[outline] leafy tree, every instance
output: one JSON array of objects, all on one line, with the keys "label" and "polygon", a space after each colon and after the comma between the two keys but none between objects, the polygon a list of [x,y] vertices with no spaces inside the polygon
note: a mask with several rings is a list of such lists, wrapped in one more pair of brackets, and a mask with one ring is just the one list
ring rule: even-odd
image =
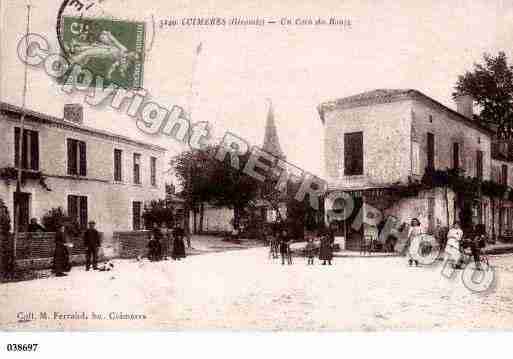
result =
[{"label": "leafy tree", "polygon": [[42,217],[42,224],[46,231],[51,232],[57,232],[61,226],[65,226],[66,232],[72,236],[79,236],[82,231],[78,222],[67,215],[65,211],[60,207],[49,209],[49,211]]},{"label": "leafy tree", "polygon": [[70,219],[61,207],[56,207],[58,208],[53,208],[48,211],[42,218],[42,224],[45,229],[50,232],[57,232],[62,225],[65,225],[70,222]]},{"label": "leafy tree", "polygon": [[144,211],[142,215],[145,223],[145,228],[151,228],[155,222],[160,225],[166,223],[167,227],[171,227],[173,225],[174,213],[173,207],[169,205],[167,201],[162,199],[160,200],[152,200],[149,205],[145,205]]},{"label": "leafy tree", "polygon": [[[234,209],[234,223],[238,226],[245,207],[258,195],[259,181],[245,174],[242,170],[249,157],[249,153],[239,157],[238,169],[232,167],[230,155],[225,156],[224,161],[219,161],[214,157],[220,147],[213,146],[200,150],[194,150],[183,152],[173,158],[171,162],[171,166],[184,190],[183,194],[187,207],[197,211],[205,202],[220,207],[229,207]],[[202,222],[200,217],[200,229]]]},{"label": "leafy tree", "polygon": [[474,69],[458,77],[453,95],[455,97],[462,95],[470,95],[477,103],[481,109],[479,116],[480,120],[486,123],[496,125],[498,129],[497,131],[499,136],[507,139],[513,138],[513,67],[508,64],[507,58],[504,52],[499,52],[496,57],[485,53],[483,56],[484,63],[480,64],[474,64]]}]

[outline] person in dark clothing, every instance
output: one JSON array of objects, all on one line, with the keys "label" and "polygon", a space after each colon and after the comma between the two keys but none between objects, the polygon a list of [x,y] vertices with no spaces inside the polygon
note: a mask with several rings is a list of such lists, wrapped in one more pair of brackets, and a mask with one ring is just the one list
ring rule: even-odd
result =
[{"label": "person in dark clothing", "polygon": [[100,234],[95,228],[95,221],[89,222],[89,227],[84,233],[83,237],[84,241],[84,245],[86,249],[86,271],[89,271],[91,264],[92,260],[92,265],[94,270],[98,270],[97,264],[98,260],[98,249],[100,245]]},{"label": "person in dark clothing", "polygon": [[36,218],[32,218],[27,228],[27,232],[45,232],[45,228],[43,227],[39,224],[38,223]]},{"label": "person in dark clothing", "polygon": [[330,265],[332,264],[333,252],[334,237],[334,233],[333,226],[330,226],[329,230],[324,234],[321,238],[319,253],[319,260],[323,261],[322,265],[326,265],[326,261]]},{"label": "person in dark clothing", "polygon": [[55,239],[55,249],[53,261],[53,271],[55,275],[60,277],[67,275],[63,272],[69,272],[71,268],[68,248],[67,248],[65,244],[66,240],[65,239],[64,226],[61,226],[58,232],[56,232]]},{"label": "person in dark clothing", "polygon": [[151,233],[151,238],[148,244],[149,249],[149,253],[148,258],[149,256],[150,261],[157,261],[161,260],[162,256],[162,248],[163,234],[158,224],[156,223],[155,222]]},{"label": "person in dark clothing", "polygon": [[313,265],[314,263],[315,251],[315,247],[313,237],[309,237],[308,240],[307,244],[305,248],[305,255],[307,258],[308,259],[307,262],[308,265]]},{"label": "person in dark clothing", "polygon": [[290,266],[292,263],[292,258],[290,248],[290,240],[287,229],[283,229],[280,235],[280,252],[282,260],[282,265],[286,264],[284,263],[287,258],[287,262]]},{"label": "person in dark clothing", "polygon": [[474,260],[475,266],[477,270],[481,270],[481,251],[486,245],[486,229],[484,225],[478,224],[474,227],[471,241],[469,244],[472,256]]},{"label": "person in dark clothing", "polygon": [[173,245],[172,258],[175,260],[179,260],[186,257],[185,250],[185,246],[184,239],[185,233],[183,229],[178,223],[177,223],[173,231]]},{"label": "person in dark clothing", "polygon": [[162,240],[162,258],[163,260],[167,260],[169,256],[170,247],[171,239],[171,234],[169,229],[166,223],[163,223],[162,230],[163,239]]}]

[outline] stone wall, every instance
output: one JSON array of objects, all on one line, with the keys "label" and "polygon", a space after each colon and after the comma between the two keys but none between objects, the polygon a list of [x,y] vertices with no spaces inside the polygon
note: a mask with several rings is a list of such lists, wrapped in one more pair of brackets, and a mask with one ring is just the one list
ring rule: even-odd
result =
[{"label": "stone wall", "polygon": [[135,258],[139,256],[146,256],[148,252],[148,247],[147,247],[150,237],[150,232],[145,230],[141,231],[132,231],[114,232],[113,238],[115,243],[118,243],[119,247],[119,258]]},{"label": "stone wall", "polygon": [[[51,268],[53,264],[53,258],[55,247],[55,233],[48,232],[42,233],[20,233],[16,246],[16,264],[17,268],[26,269],[42,269]],[[72,265],[77,265],[85,263],[85,249],[81,236],[67,239],[67,241],[73,244],[73,248],[71,249],[70,258]],[[7,254],[13,250],[14,246],[14,237],[11,233],[8,237],[1,237],[2,243],[0,247],[0,255],[2,262],[2,270],[5,263]],[[102,249],[99,254],[101,260],[106,259]]]},{"label": "stone wall", "polygon": [[[325,166],[328,182],[332,185],[344,188],[367,186],[371,184],[393,183],[399,181],[406,181],[409,174],[410,162],[411,101],[398,102],[334,110],[325,114]],[[363,132],[363,147],[364,163],[363,175],[351,176],[344,176],[344,133]]]}]

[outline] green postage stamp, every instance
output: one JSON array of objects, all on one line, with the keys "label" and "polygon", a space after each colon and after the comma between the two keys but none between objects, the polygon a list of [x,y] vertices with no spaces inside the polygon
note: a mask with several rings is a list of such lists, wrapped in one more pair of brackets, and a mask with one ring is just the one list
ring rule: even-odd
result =
[{"label": "green postage stamp", "polygon": [[[102,76],[104,88],[112,83],[124,88],[141,88],[143,83],[144,50],[145,42],[145,24],[141,22],[131,22],[118,20],[64,16],[63,20],[62,31],[64,49],[71,64],[77,64],[90,70],[95,77]],[[97,81],[92,81],[90,86],[95,86]]]}]

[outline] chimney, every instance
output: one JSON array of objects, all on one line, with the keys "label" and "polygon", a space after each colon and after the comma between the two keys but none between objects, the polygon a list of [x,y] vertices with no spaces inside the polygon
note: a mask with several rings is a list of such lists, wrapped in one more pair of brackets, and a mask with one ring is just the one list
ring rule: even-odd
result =
[{"label": "chimney", "polygon": [[64,107],[63,116],[64,120],[79,124],[83,124],[83,108],[81,104],[65,104]]},{"label": "chimney", "polygon": [[473,98],[469,95],[461,95],[457,97],[456,96],[455,101],[457,105],[457,112],[466,117],[470,119],[473,119]]}]

